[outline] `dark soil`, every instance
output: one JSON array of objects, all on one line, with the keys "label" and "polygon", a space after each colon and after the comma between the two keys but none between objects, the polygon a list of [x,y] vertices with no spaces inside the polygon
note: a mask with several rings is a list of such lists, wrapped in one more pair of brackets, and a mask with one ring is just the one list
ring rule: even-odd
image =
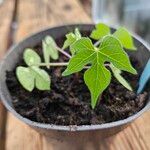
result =
[{"label": "dark soil", "polygon": [[[83,79],[83,75],[84,71],[80,73],[74,74],[66,77],[62,77],[61,74],[66,68],[62,67],[51,68],[50,70],[44,69],[48,71],[51,77],[52,82],[51,85],[51,91],[40,91],[36,89],[31,93],[23,89],[21,85],[19,84],[15,74],[15,70],[6,72],[7,77],[6,82],[12,97],[12,102],[14,106],[16,111],[23,116],[33,121],[52,124],[61,125],[81,125],[100,124],[124,119],[136,113],[142,109],[145,105],[147,101],[147,92],[137,95],[133,92],[129,91],[125,88],[113,78],[111,83],[109,87],[105,91],[99,100],[98,104],[94,110],[91,109],[90,100],[90,95],[89,91],[84,83]],[[132,75],[127,73],[123,73],[124,77],[129,81],[134,89],[136,89],[138,78],[138,76]],[[138,61],[132,58],[132,63],[135,67],[140,73],[140,67]],[[40,43],[38,47],[37,45],[34,49],[42,56]],[[64,56],[60,56],[59,61],[61,62],[68,59],[64,57]],[[25,66],[24,62],[22,61],[16,65],[21,65]],[[58,44],[62,44],[62,38],[61,40],[57,40]]]}]

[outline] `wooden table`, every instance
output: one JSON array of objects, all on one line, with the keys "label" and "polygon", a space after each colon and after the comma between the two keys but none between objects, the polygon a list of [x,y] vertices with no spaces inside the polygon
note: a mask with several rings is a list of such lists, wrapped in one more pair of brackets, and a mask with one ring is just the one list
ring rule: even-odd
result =
[{"label": "wooden table", "polygon": [[[92,21],[88,14],[84,6],[86,1],[84,0],[84,5],[81,4],[81,0],[5,0],[3,4],[0,7],[0,59],[2,57],[8,47],[12,44],[19,41],[26,36],[30,34],[45,28],[54,26],[59,25],[73,23],[88,23]],[[67,143],[57,143],[49,138],[42,135],[33,130],[10,114],[11,113],[6,113],[6,111],[0,102],[0,150],[63,150],[70,150],[75,149],[71,145],[67,145]],[[122,132],[112,137],[96,142],[99,144],[95,146],[97,150],[150,150],[150,110],[138,119]],[[92,141],[80,149],[89,150],[94,150]]]}]

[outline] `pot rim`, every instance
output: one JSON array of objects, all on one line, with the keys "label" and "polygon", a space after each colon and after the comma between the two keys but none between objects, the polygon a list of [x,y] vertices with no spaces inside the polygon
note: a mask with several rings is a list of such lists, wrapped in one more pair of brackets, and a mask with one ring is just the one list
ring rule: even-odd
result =
[{"label": "pot rim", "polygon": [[[18,113],[16,112],[14,108],[10,106],[8,102],[5,100],[6,98],[2,92],[1,93],[1,89],[2,87],[0,82],[0,97],[3,103],[8,110],[15,116],[20,120],[31,126],[38,128],[55,130],[64,131],[79,131],[96,130],[112,128],[119,126],[124,125],[131,122],[140,116],[146,111],[150,108],[150,102],[145,105],[140,111],[133,115],[125,119],[116,121],[114,122],[107,123],[95,125],[83,125],[79,126],[75,125],[70,125],[66,126],[49,124],[41,123],[33,121],[32,121],[29,119],[23,117]],[[67,24],[65,25],[57,26],[50,28],[45,29],[40,31],[33,34],[31,34],[22,40],[20,42],[9,48],[8,52],[5,55],[1,61],[0,67],[0,75],[2,70],[1,68],[3,68],[3,64],[5,63],[5,59],[10,56],[9,55],[12,51],[18,47],[18,44],[22,44],[22,43],[30,38],[32,39],[32,38],[38,34],[42,34],[41,33],[50,29],[59,29],[60,27],[73,26],[92,26],[96,24]],[[150,53],[150,45],[139,36],[136,34],[131,32],[133,37],[138,41],[144,45],[148,50]],[[113,27],[111,28],[115,28],[117,27]]]}]

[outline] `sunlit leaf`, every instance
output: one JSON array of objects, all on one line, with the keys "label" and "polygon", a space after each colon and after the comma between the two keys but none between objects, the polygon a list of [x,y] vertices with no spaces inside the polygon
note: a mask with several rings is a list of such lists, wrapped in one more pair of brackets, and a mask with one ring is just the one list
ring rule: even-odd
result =
[{"label": "sunlit leaf", "polygon": [[103,59],[103,61],[107,61],[112,62],[113,65],[119,69],[122,70],[129,72],[133,74],[137,74],[136,70],[133,68],[131,64],[128,56],[124,50],[123,49],[120,42],[119,41],[119,40],[111,35],[107,36],[106,35],[102,42],[99,48],[100,51],[99,51],[101,55],[101,59]]},{"label": "sunlit leaf", "polygon": [[110,34],[110,28],[106,25],[102,23],[99,23],[98,25],[97,23],[95,27],[97,28],[93,30],[90,36],[92,38],[96,40],[98,40],[109,34]]},{"label": "sunlit leaf", "polygon": [[75,28],[75,34],[76,40],[82,39],[81,38],[81,34],[78,28]]},{"label": "sunlit leaf", "polygon": [[78,40],[81,39],[81,34],[78,28],[75,28],[75,30],[73,34],[72,32],[67,34],[66,37],[66,39],[63,46],[63,49],[67,49],[65,48],[70,47],[70,50],[73,56],[75,52],[72,48],[72,44]]},{"label": "sunlit leaf", "polygon": [[[44,59],[45,63],[49,63],[50,62],[50,58],[55,59],[53,60],[57,60],[59,55],[58,54],[57,46],[54,40],[51,36],[46,36],[44,40],[42,42],[43,51]],[[46,67],[49,68],[49,66]]]},{"label": "sunlit leaf", "polygon": [[100,95],[100,93],[102,93],[107,87],[110,83],[111,79],[111,75],[110,71],[107,70],[103,65],[96,62],[95,62],[90,69],[87,70],[84,75],[84,80],[90,91],[91,95],[91,104],[93,109],[95,108],[97,101]]},{"label": "sunlit leaf", "polygon": [[28,66],[35,65],[36,64],[37,65],[41,63],[41,59],[37,53],[33,50],[29,48],[28,48],[26,49],[25,50],[23,56],[24,60]]},{"label": "sunlit leaf", "polygon": [[34,74],[35,78],[35,85],[37,89],[42,90],[49,90],[50,88],[50,78],[47,72],[44,70],[34,66],[32,68],[31,66],[32,74]]},{"label": "sunlit leaf", "polygon": [[120,28],[116,30],[116,31],[113,35],[117,38],[119,39],[123,46],[124,47],[130,50],[136,50],[136,48],[133,42],[133,39],[129,32],[128,32],[126,28],[122,27],[120,27]]},{"label": "sunlit leaf", "polygon": [[46,71],[37,67],[33,66],[26,68],[28,67],[23,67],[19,66],[18,68],[17,66],[16,73],[17,77],[22,86],[27,90],[31,92],[35,87],[40,90],[49,90],[50,88],[50,78]]},{"label": "sunlit leaf", "polygon": [[29,68],[19,66],[18,68],[17,66],[16,73],[17,77],[22,86],[27,90],[31,92],[34,88],[34,76]]},{"label": "sunlit leaf", "polygon": [[105,68],[104,63],[106,62],[110,62],[117,68],[131,73],[136,74],[136,71],[132,66],[127,55],[122,48],[122,46],[118,39],[111,35],[104,37],[99,47],[99,48],[94,47],[94,46],[89,38],[80,38],[82,39],[76,41],[72,46],[72,47],[76,52],[76,54],[70,59],[69,64],[66,69],[63,73],[63,76],[65,76],[81,71],[85,65],[90,64],[91,64],[91,67],[85,72],[84,77],[85,82],[89,89],[91,93],[91,102],[92,108],[94,108],[98,100],[99,95],[106,89],[110,82],[111,76],[110,71]]},{"label": "sunlit leaf", "polygon": [[111,64],[110,66],[115,78],[125,87],[129,90],[132,91],[133,91],[131,86],[130,85],[121,75],[121,71],[117,68]]},{"label": "sunlit leaf", "polygon": [[76,41],[76,37],[74,33],[70,33],[66,35],[66,39],[63,46],[63,49],[65,49]]},{"label": "sunlit leaf", "polygon": [[83,38],[74,43],[74,45],[72,45],[72,48],[78,53],[70,59],[69,64],[66,70],[64,71],[62,75],[65,76],[79,71],[83,69],[84,66],[92,61],[94,57],[94,46],[92,44],[91,40],[88,38]]}]

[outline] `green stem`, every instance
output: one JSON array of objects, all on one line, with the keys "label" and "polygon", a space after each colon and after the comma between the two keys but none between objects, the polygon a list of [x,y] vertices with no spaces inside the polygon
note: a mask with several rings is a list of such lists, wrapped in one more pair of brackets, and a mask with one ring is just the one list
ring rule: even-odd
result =
[{"label": "green stem", "polygon": [[[45,66],[52,66],[50,67],[55,66],[53,67],[60,66],[68,66],[69,63],[67,62],[55,62],[57,63],[53,62],[55,63],[45,63],[35,64],[31,66],[42,66],[40,67]],[[85,66],[84,69],[86,69],[90,68],[90,66]],[[105,64],[105,66],[109,66],[109,64]]]},{"label": "green stem", "polygon": [[97,40],[99,41],[95,42],[94,46],[98,46],[100,44],[101,40]]},{"label": "green stem", "polygon": [[46,63],[34,64],[37,66],[67,66],[68,64],[68,62],[59,62],[61,63],[57,62],[59,63]]},{"label": "green stem", "polygon": [[[58,47],[56,47],[58,51],[65,55],[65,56],[69,58],[73,57],[64,50],[57,46]],[[100,44],[101,40],[98,40],[94,45],[94,46],[98,46]]]},{"label": "green stem", "polygon": [[59,47],[58,46],[56,47],[58,51],[65,55],[66,57],[71,58],[72,56]]}]

